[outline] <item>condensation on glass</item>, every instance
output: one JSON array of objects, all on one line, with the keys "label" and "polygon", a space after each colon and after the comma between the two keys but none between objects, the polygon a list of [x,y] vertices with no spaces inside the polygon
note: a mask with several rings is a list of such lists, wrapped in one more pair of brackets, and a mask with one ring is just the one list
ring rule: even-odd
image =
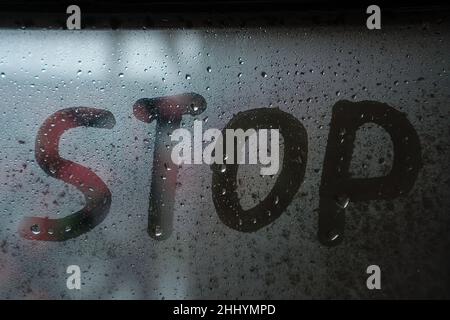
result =
[{"label": "condensation on glass", "polygon": [[[156,299],[203,298],[373,298],[450,297],[449,250],[449,106],[450,30],[448,22],[423,26],[398,27],[387,26],[380,32],[369,33],[357,26],[339,27],[294,27],[184,30],[132,30],[67,32],[62,30],[0,30],[0,120],[2,131],[0,140],[0,298],[146,298]],[[171,235],[163,240],[153,239],[148,232],[148,208],[153,199],[149,200],[157,123],[140,121],[133,113],[133,105],[140,99],[195,93],[206,99],[207,107],[198,114],[182,116],[179,126],[191,130],[195,120],[201,120],[205,128],[223,129],[237,113],[259,108],[278,109],[300,120],[308,137],[303,182],[278,218],[254,232],[241,232],[223,223],[213,202],[213,171],[209,165],[183,165],[178,168]],[[342,100],[357,102],[368,100],[387,104],[405,115],[416,131],[421,145],[422,166],[411,190],[394,199],[351,202],[345,195],[337,195],[336,202],[345,208],[345,237],[339,245],[328,247],[318,240],[320,189],[333,105]],[[59,145],[60,156],[89,169],[103,181],[110,193],[109,211],[95,227],[64,241],[43,241],[24,238],[19,233],[19,225],[25,217],[65,218],[86,206],[86,199],[76,187],[52,176],[51,167],[45,173],[36,160],[36,137],[43,123],[59,110],[76,107],[99,109],[112,121],[105,126],[75,126],[61,134]],[[385,129],[373,123],[366,123],[357,130],[350,166],[351,176],[357,179],[387,175],[394,163],[393,144]],[[255,206],[270,193],[279,176],[260,176],[258,165],[240,165],[235,176],[241,207],[246,210]],[[382,290],[367,290],[367,266],[379,265],[382,273]],[[81,290],[68,290],[66,268],[77,264],[81,271]],[[31,235],[42,232],[39,226],[31,225]]]}]

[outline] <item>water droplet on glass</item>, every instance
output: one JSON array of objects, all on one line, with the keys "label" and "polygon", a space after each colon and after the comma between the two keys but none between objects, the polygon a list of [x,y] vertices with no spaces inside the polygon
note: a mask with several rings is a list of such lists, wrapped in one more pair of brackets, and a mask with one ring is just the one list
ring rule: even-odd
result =
[{"label": "water droplet on glass", "polygon": [[349,197],[348,197],[344,195],[340,195],[336,197],[336,203],[340,208],[345,209],[346,209],[350,201]]},{"label": "water droplet on glass", "polygon": [[334,241],[338,239],[339,237],[339,233],[337,231],[333,230],[332,230],[328,233],[328,238],[330,241]]},{"label": "water droplet on glass", "polygon": [[161,228],[158,224],[156,227],[155,225],[155,235],[156,237],[160,237],[162,234]]},{"label": "water droplet on glass", "polygon": [[32,225],[30,229],[32,233],[36,235],[39,234],[40,234],[41,230],[40,232],[40,228],[39,225],[35,224],[33,225]]}]

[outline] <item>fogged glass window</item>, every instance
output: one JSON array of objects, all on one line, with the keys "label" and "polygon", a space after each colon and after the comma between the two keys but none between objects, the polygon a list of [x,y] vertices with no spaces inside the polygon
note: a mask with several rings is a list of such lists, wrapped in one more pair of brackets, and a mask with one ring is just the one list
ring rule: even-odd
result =
[{"label": "fogged glass window", "polygon": [[[449,60],[450,44],[448,22],[428,26],[388,26],[369,36],[358,26],[166,29],[138,30],[80,30],[0,29],[0,119],[2,131],[0,141],[0,298],[135,298],[172,299],[219,298],[287,298],[448,297],[449,160]],[[342,236],[336,246],[323,245],[318,236],[324,161],[330,141],[337,141],[330,128],[335,104],[342,101],[349,104],[370,101],[388,105],[409,121],[420,142],[421,165],[410,169],[418,173],[409,191],[389,199],[354,199],[345,193],[332,195],[345,212],[345,234],[326,229],[330,241]],[[194,132],[194,126],[222,131],[229,123],[241,119],[240,125],[252,124],[259,114],[243,113],[255,109],[266,109],[265,122],[276,123],[279,110],[291,125],[286,126],[280,137],[280,170],[274,174],[260,175],[261,164],[242,164],[222,182],[219,169],[206,163],[173,165],[164,150],[175,127]],[[386,176],[397,166],[391,134],[371,118],[357,129],[348,169],[350,179],[367,179]],[[172,104],[193,107],[163,121],[163,114],[139,114],[137,100],[149,107],[155,98],[178,96]],[[382,269],[384,290],[373,292],[366,288],[366,267],[375,264]],[[67,267],[76,264],[81,270],[81,290],[67,290]],[[149,209],[158,205],[167,215],[149,231]],[[230,198],[242,208],[241,216],[227,215]],[[161,171],[154,175],[155,145],[161,148],[159,163]],[[162,201],[173,192],[173,205],[167,209]],[[254,212],[248,212],[270,196],[271,201]],[[158,193],[151,194],[151,184],[159,178]],[[280,178],[283,165],[293,157],[288,171]],[[278,195],[270,194],[279,181]],[[165,189],[168,184],[176,189]]]}]

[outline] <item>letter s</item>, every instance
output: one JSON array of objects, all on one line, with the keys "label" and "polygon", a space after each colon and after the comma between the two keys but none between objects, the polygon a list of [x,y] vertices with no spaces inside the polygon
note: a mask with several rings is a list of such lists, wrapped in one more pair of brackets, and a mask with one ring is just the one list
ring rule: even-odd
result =
[{"label": "letter s", "polygon": [[106,110],[83,107],[78,107],[59,110],[46,119],[40,128],[35,141],[35,154],[37,162],[42,169],[49,175],[72,185],[82,192],[86,201],[86,206],[77,212],[63,218],[53,219],[38,217],[26,217],[22,219],[19,228],[19,234],[24,238],[32,240],[51,241],[64,241],[78,236],[92,229],[104,219],[109,211],[111,200],[111,193],[106,185],[92,170],[59,156],[59,141],[62,135],[70,129],[82,126],[100,128],[113,128],[115,124],[115,119],[112,113]]}]

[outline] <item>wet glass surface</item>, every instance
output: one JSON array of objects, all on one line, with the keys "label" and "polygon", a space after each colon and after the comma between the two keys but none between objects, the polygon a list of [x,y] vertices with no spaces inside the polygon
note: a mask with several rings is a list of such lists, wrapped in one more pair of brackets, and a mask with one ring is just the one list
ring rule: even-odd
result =
[{"label": "wet glass surface", "polygon": [[[52,30],[0,30],[0,121],[2,130],[0,145],[0,298],[146,298],[158,299],[235,298],[382,298],[449,297],[450,202],[449,183],[450,25],[445,22],[440,24],[387,27],[369,35],[359,27],[295,27],[170,30],[91,30],[72,32]],[[223,129],[238,113],[259,108],[279,109],[301,122],[307,135],[307,148],[297,157],[304,166],[304,178],[278,217],[253,232],[245,232],[223,222],[215,205],[213,168],[206,164],[184,164],[177,168],[172,233],[162,241],[152,238],[148,233],[149,205],[163,195],[150,196],[157,123],[137,119],[132,106],[140,99],[174,96],[193,92],[204,98],[207,106],[201,113],[182,115],[179,126],[193,131],[194,120],[202,120],[204,128]],[[410,190],[391,199],[353,201],[344,194],[337,194],[335,201],[345,212],[345,235],[337,246],[323,245],[318,238],[320,191],[334,105],[343,99],[351,102],[374,101],[385,104],[404,114],[414,129],[420,142],[421,166]],[[39,164],[38,133],[47,119],[60,110],[76,107],[73,117],[86,108],[101,109],[110,122],[103,122],[80,116],[71,129],[61,133],[58,155],[91,170],[104,184],[98,189],[65,183],[50,164],[45,172]],[[351,178],[368,178],[388,175],[394,162],[393,144],[387,131],[377,124],[367,122],[356,131],[349,170]],[[24,217],[61,219],[84,208],[86,200],[80,188],[92,193],[92,203],[101,207],[107,189],[110,193],[109,208],[99,220],[83,222],[91,227],[76,234],[77,222],[70,222],[58,231],[27,224],[28,238],[19,232]],[[245,211],[258,205],[271,191],[279,176],[260,176],[260,165],[240,165],[236,175],[236,186],[240,205]],[[382,268],[383,290],[371,291],[366,288],[366,267],[374,263]],[[80,265],[83,289],[70,291],[66,286],[68,265]],[[58,232],[73,234],[64,241],[42,241],[44,237],[56,238]],[[281,151],[286,150],[286,141],[282,140]],[[338,237],[330,230],[326,236]]]}]

